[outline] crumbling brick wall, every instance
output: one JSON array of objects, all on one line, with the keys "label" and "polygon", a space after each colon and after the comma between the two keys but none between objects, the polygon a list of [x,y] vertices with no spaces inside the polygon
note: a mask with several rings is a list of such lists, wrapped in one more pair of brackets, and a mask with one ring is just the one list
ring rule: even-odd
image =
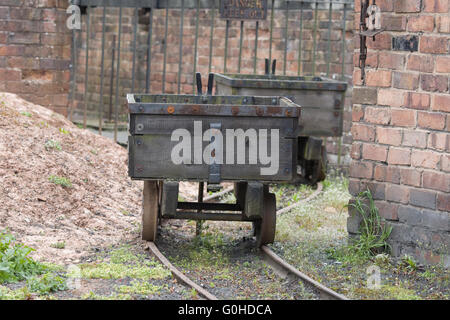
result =
[{"label": "crumbling brick wall", "polygon": [[[450,266],[450,118],[449,74],[450,70],[450,0],[376,0],[382,12],[382,26],[386,31],[377,36],[375,41],[368,38],[368,51],[365,87],[361,82],[361,70],[355,63],[353,99],[352,130],[353,142],[351,152],[350,178],[349,189],[353,196],[369,187],[381,214],[393,228],[390,240],[394,255],[412,254],[422,262],[433,264],[440,263]],[[358,231],[359,217],[352,211],[348,221],[348,232],[355,235]],[[355,28],[359,28],[360,0],[355,0]],[[354,59],[356,63],[359,58],[359,36],[356,36]]]},{"label": "crumbling brick wall", "polygon": [[15,93],[28,100],[47,107],[66,115],[67,109],[70,75],[69,69],[71,53],[70,40],[71,40],[69,31],[66,27],[66,16],[67,1],[55,0],[0,0],[0,91],[5,91]]}]

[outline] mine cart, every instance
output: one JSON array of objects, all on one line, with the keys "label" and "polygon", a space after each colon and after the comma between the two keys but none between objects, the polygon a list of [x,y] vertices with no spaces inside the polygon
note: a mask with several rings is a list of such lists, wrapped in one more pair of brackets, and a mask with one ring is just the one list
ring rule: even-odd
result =
[{"label": "mine cart", "polygon": [[274,95],[287,97],[292,101],[302,107],[302,114],[299,120],[298,159],[298,180],[302,182],[315,183],[323,179],[326,167],[326,154],[321,137],[336,137],[342,135],[343,127],[343,110],[345,94],[347,87],[346,83],[322,77],[302,76],[283,76],[275,75],[275,59],[272,65],[272,73],[269,73],[269,65],[266,59],[266,75],[225,74],[215,74],[216,88],[216,94],[223,95],[247,95],[270,96]]},{"label": "mine cart", "polygon": [[[300,107],[284,97],[272,97],[211,95],[212,84],[207,95],[161,95],[131,94],[127,95],[129,112],[129,176],[137,180],[144,180],[142,238],[153,242],[157,235],[157,224],[162,219],[217,220],[226,221],[245,221],[252,222],[258,246],[273,242],[275,233],[276,207],[275,195],[269,192],[268,183],[290,183],[295,176],[297,152],[298,121],[300,113]],[[226,181],[235,182],[236,204],[203,202],[203,184],[207,182],[208,190],[217,190],[220,183]],[[198,181],[200,186],[198,202],[178,202],[179,181]]]}]

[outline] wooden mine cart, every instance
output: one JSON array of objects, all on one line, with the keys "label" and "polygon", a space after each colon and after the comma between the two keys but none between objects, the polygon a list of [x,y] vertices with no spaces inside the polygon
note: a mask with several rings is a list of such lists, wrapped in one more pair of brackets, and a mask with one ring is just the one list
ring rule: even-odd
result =
[{"label": "wooden mine cart", "polygon": [[298,159],[298,171],[300,182],[315,183],[323,179],[326,166],[326,154],[321,137],[336,137],[342,135],[343,127],[343,108],[347,83],[321,77],[289,76],[282,76],[274,75],[275,64],[272,65],[272,74],[269,74],[268,62],[266,59],[266,75],[220,74],[215,74],[216,88],[216,94],[223,95],[246,95],[269,96],[284,96],[302,107],[302,114],[299,120]]},{"label": "wooden mine cart", "polygon": [[[258,246],[273,242],[276,223],[276,204],[275,195],[269,192],[268,183],[291,182],[295,175],[296,166],[299,107],[286,98],[278,97],[240,96],[211,96],[212,83],[206,95],[155,95],[131,94],[127,95],[129,112],[129,174],[132,179],[144,180],[142,236],[145,240],[154,241],[157,235],[157,224],[162,219],[219,220],[252,222]],[[249,150],[252,146],[255,131],[258,135],[258,149],[264,142],[260,133],[279,132],[279,169],[271,175],[263,174],[262,168],[267,167],[258,159],[257,163],[252,162]],[[236,204],[203,202],[203,184],[207,183],[209,189],[213,189],[224,181],[235,181],[235,192],[237,200]],[[200,181],[199,202],[178,202],[179,181]],[[207,149],[209,144],[219,138],[221,134],[226,138],[222,141],[223,149],[221,158],[218,149]],[[177,153],[177,147],[182,141],[188,145],[187,139],[194,145],[188,153]],[[244,148],[244,155],[235,152],[228,144],[231,139]],[[227,136],[228,130],[248,133],[238,137]],[[271,143],[266,143],[271,153],[277,152]],[[239,156],[246,161],[242,164],[233,162]],[[183,158],[182,162],[174,159],[174,152]],[[214,139],[210,138],[213,132]]]}]

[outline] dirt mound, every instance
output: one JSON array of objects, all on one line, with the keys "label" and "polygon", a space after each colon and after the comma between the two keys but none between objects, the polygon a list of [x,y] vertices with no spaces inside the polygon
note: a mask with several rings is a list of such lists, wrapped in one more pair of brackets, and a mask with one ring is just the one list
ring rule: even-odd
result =
[{"label": "dirt mound", "polygon": [[34,257],[41,260],[63,263],[75,262],[88,251],[139,236],[142,182],[130,180],[127,174],[127,151],[110,140],[85,130],[79,129],[64,117],[45,108],[25,101],[12,94],[0,93],[0,229],[8,228],[19,240],[36,249],[33,253]]}]

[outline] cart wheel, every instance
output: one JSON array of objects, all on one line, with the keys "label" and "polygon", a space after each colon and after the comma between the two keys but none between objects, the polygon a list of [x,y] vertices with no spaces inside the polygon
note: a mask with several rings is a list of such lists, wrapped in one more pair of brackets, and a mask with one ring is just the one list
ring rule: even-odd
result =
[{"label": "cart wheel", "polygon": [[144,181],[143,200],[142,228],[142,239],[149,241],[155,241],[157,236],[158,217],[159,209],[159,194],[158,181]]},{"label": "cart wheel", "polygon": [[264,210],[262,219],[258,222],[254,222],[254,231],[256,235],[257,246],[260,247],[266,244],[272,243],[274,242],[276,226],[276,201],[275,194],[271,193],[266,193],[264,196]]}]

